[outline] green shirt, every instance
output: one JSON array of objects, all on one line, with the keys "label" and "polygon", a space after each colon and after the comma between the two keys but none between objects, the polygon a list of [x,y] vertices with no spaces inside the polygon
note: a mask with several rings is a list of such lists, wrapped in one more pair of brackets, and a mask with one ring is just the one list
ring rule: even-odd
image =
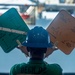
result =
[{"label": "green shirt", "polygon": [[47,64],[46,62],[42,61],[30,61],[26,64],[27,63],[16,64],[12,67],[10,71],[10,75],[24,74],[35,74],[48,75],[62,75],[62,68],[57,64]]}]

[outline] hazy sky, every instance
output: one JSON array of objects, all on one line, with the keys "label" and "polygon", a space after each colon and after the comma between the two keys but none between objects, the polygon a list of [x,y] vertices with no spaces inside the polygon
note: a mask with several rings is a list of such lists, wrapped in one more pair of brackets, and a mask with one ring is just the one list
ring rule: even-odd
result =
[{"label": "hazy sky", "polygon": [[[0,47],[0,72],[9,72],[11,67],[15,64],[20,63],[26,62],[24,63],[28,62],[28,58],[18,49],[16,48],[12,51],[9,53],[4,53],[4,52]],[[75,50],[72,51],[70,55],[66,55],[62,52],[60,50],[56,51],[51,55],[47,58],[44,60],[50,64],[56,63],[60,65],[62,68],[64,73],[65,72],[75,72],[75,57],[74,59],[75,55]]]}]

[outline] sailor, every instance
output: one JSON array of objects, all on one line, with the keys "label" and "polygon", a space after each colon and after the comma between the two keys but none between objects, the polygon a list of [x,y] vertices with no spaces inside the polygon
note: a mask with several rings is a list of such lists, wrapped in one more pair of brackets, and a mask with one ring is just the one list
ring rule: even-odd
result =
[{"label": "sailor", "polygon": [[23,74],[25,75],[30,74],[28,75],[33,75],[34,73],[34,75],[38,74],[43,75],[62,75],[62,69],[60,65],[58,64],[50,64],[44,61],[45,58],[49,55],[53,53],[56,49],[52,47],[54,46],[52,42],[50,40],[50,36],[48,32],[42,27],[39,27],[37,26],[33,28],[34,29],[29,30],[29,33],[28,31],[26,39],[22,44],[22,45],[18,47],[22,52],[28,56],[29,56],[30,59],[29,60],[27,63],[16,64],[12,67],[10,71],[10,75],[23,75]]}]

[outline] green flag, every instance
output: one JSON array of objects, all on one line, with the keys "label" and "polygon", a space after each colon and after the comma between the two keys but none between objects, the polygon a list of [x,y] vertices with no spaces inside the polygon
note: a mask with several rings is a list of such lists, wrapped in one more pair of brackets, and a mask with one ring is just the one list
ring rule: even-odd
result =
[{"label": "green flag", "polygon": [[16,9],[14,8],[12,8],[10,9],[4,13],[4,14],[0,16],[0,46],[2,47],[3,51],[7,53],[11,51],[18,45],[16,41],[17,40],[18,40],[22,43],[26,38],[26,34],[29,30],[28,26],[27,25],[23,20]]}]

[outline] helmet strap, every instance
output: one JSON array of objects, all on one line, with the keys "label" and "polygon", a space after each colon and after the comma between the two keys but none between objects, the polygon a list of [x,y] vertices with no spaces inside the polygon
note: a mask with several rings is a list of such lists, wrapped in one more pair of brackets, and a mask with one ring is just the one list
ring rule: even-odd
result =
[{"label": "helmet strap", "polygon": [[45,52],[44,55],[44,59],[46,55],[46,54]]},{"label": "helmet strap", "polygon": [[29,57],[31,57],[30,52],[28,52]]}]

